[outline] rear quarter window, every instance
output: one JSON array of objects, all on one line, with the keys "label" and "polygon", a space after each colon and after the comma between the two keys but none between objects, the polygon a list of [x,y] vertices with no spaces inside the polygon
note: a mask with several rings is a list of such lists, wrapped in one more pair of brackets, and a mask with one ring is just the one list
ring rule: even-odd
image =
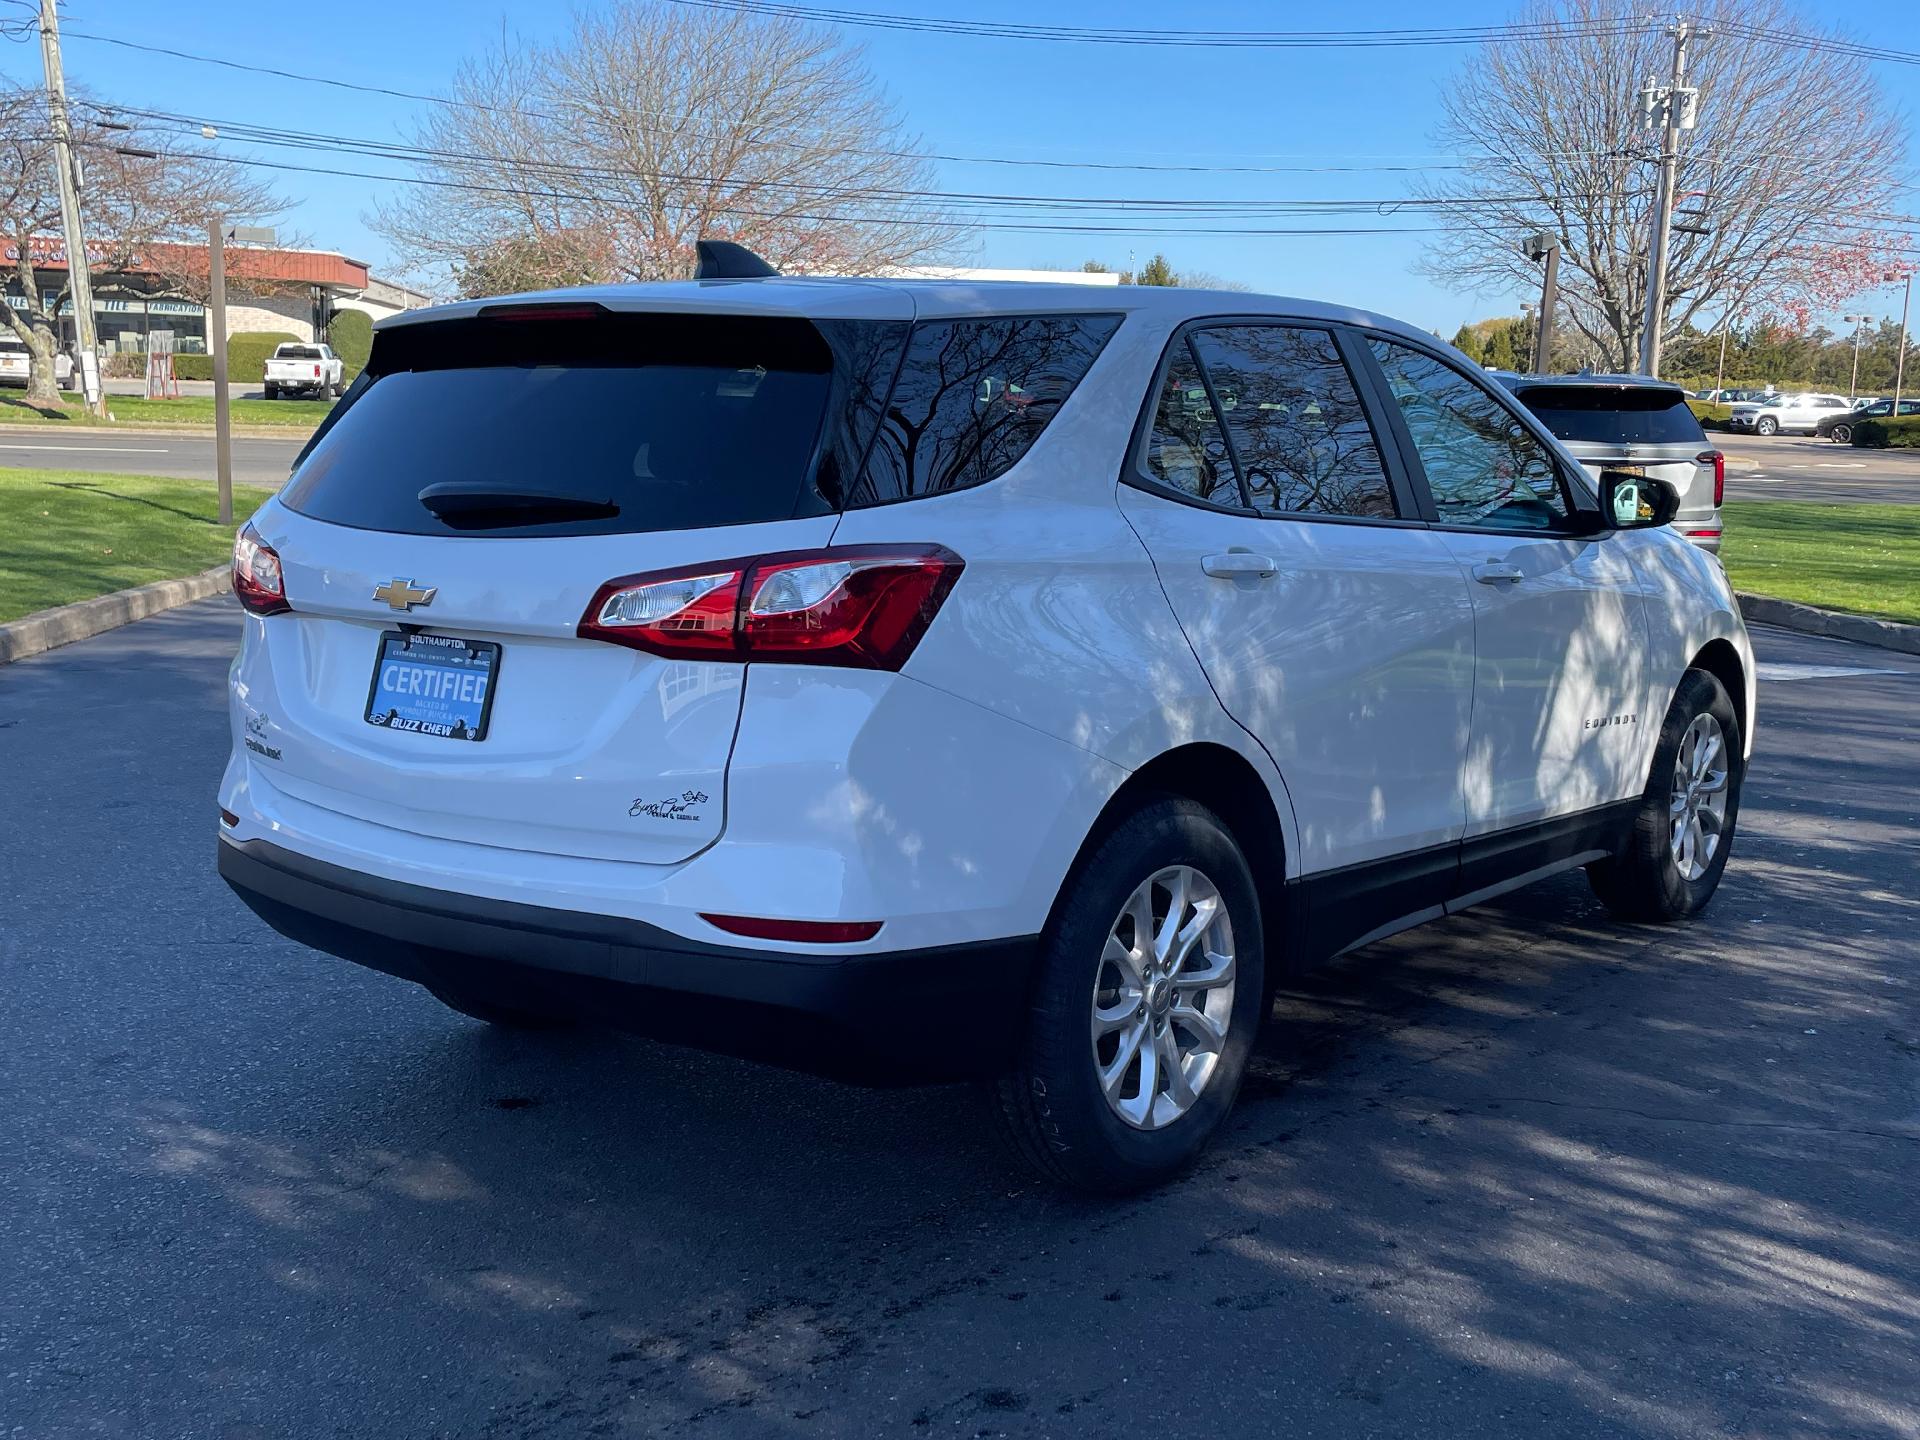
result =
[{"label": "rear quarter window", "polygon": [[862,477],[849,500],[850,506],[870,505],[937,494],[985,483],[1005,472],[1027,452],[1094,362],[1120,322],[1117,314],[1009,316],[919,322],[915,326]]},{"label": "rear quarter window", "polygon": [[1626,387],[1535,386],[1518,388],[1516,397],[1560,439],[1571,442],[1636,444],[1705,443],[1705,433],[1680,392],[1661,389]]}]

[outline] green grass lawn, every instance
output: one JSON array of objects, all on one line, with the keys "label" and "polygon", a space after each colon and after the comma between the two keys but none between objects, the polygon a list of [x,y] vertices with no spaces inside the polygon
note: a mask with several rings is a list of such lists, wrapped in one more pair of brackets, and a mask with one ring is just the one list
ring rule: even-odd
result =
[{"label": "green grass lawn", "polygon": [[1724,505],[1723,562],[1737,589],[1818,606],[1920,624],[1920,506],[1832,504],[1737,500]]},{"label": "green grass lawn", "polygon": [[[168,478],[0,468],[0,623],[35,611],[162,579],[182,577],[218,564],[231,554],[233,530],[217,523],[217,492],[212,482]],[[246,518],[273,492],[267,488],[234,487],[235,525]]]},{"label": "green grass lawn", "polygon": [[[208,395],[156,400],[143,397],[109,395],[106,402],[116,424],[133,427],[154,426],[214,427],[214,399]],[[313,430],[331,407],[332,401],[234,399],[230,401],[231,420],[236,425],[285,427],[291,430]],[[84,425],[97,423],[80,405],[77,396],[68,395],[69,405],[56,413],[28,405],[20,392],[0,393],[0,424]]]}]

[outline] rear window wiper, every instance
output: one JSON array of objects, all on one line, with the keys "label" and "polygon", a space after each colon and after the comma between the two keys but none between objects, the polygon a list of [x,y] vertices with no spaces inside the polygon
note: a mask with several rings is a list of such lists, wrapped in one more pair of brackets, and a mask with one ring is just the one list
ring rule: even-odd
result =
[{"label": "rear window wiper", "polygon": [[418,493],[419,502],[445,523],[456,529],[503,528],[618,516],[621,507],[611,499],[518,487],[480,486],[454,480],[429,485]]}]

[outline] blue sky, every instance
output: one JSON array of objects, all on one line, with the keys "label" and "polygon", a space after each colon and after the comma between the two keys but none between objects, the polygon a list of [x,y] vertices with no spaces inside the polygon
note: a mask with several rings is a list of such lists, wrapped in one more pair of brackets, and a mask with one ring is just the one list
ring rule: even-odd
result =
[{"label": "blue sky", "polygon": [[[1276,51],[1085,46],[850,29],[910,126],[936,151],[1078,160],[1264,165],[1417,164],[1434,162],[1438,95],[1473,54],[1468,46]],[[565,26],[566,7],[467,0],[330,0],[321,8],[220,0],[160,6],[120,0],[76,0],[62,6],[63,26],[208,55],[409,90],[438,91],[455,64],[506,32],[531,37]],[[1516,309],[1517,296],[1454,295],[1413,272],[1422,236],[1129,238],[985,232],[972,259],[976,264],[1072,266],[1092,256],[1118,267],[1163,248],[1177,268],[1204,270],[1259,290],[1360,303],[1449,334],[1461,321]],[[67,45],[68,78],[104,99],[198,115],[381,138],[404,136],[415,103],[252,75],[111,47],[73,34]],[[1233,29],[1451,26],[1508,21],[1513,5],[1462,0],[1443,7],[1378,0],[1361,10],[1223,3],[1197,10],[1125,0],[1048,6],[977,0],[967,18],[1080,25]],[[942,189],[1172,197],[1385,199],[1410,193],[1405,173],[1145,175],[942,164]],[[277,181],[297,202],[286,221],[316,244],[387,266],[392,257],[364,220],[376,182],[290,174]],[[1847,35],[1920,50],[1911,0],[1805,6],[1809,22],[1844,25]],[[1878,63],[1875,75],[1910,127],[1920,111],[1920,66]],[[0,72],[17,81],[38,79],[37,46],[0,44]],[[958,13],[929,0],[843,0],[849,7],[923,14]],[[1910,138],[1908,155],[1888,158],[1903,180],[1914,180],[1920,155]],[[1396,224],[1389,218],[1279,222],[1283,224]],[[350,169],[398,169],[383,162],[350,159]],[[1897,298],[1875,297],[1865,308],[1897,307]]]}]

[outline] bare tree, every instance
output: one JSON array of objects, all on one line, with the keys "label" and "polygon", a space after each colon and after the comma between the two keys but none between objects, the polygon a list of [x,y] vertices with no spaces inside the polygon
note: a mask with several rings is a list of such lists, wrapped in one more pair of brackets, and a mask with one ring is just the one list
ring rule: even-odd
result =
[{"label": "bare tree", "polygon": [[[1489,44],[1446,86],[1439,146],[1468,156],[1464,170],[1435,174],[1422,189],[1444,208],[1447,237],[1435,243],[1421,268],[1458,289],[1509,296],[1538,286],[1537,270],[1516,248],[1522,236],[1544,228],[1560,237],[1564,316],[1615,368],[1631,368],[1643,329],[1657,141],[1641,124],[1637,90],[1647,80],[1665,81],[1671,62],[1671,31],[1629,0],[1533,0],[1516,19],[1520,24],[1553,27],[1520,41]],[[1665,333],[1676,335],[1702,314],[1769,309],[1805,323],[1808,315],[1875,281],[1901,245],[1890,157],[1905,144],[1863,61],[1793,43],[1806,28],[1777,0],[1710,0],[1697,15],[1705,30],[1689,49],[1688,83],[1699,88],[1699,126],[1682,137],[1676,192],[1681,209],[1704,212],[1708,235],[1674,232]]]},{"label": "bare tree", "polygon": [[[137,270],[155,272],[168,289],[194,295],[195,256],[200,286],[204,287],[207,267],[203,237],[209,218],[266,219],[286,204],[236,165],[183,148],[175,136],[117,122],[105,129],[99,108],[77,99],[73,122],[74,145],[85,164],[84,204],[90,264],[103,273]],[[56,407],[60,402],[54,367],[56,315],[70,299],[54,155],[44,93],[34,88],[0,90],[0,254],[19,294],[0,304],[0,318],[26,346],[30,355],[29,404]],[[42,270],[61,275],[59,286],[45,286]],[[62,267],[55,273],[49,263],[57,257]]]},{"label": "bare tree", "polygon": [[926,199],[933,173],[860,58],[828,31],[781,15],[674,8],[654,0],[623,0],[603,10],[577,15],[566,37],[546,45],[509,40],[457,70],[448,99],[417,125],[413,144],[432,156],[417,166],[422,184],[377,209],[371,221],[413,271],[473,294],[578,282],[672,278],[691,274],[695,239],[721,236],[747,245],[782,270],[861,274],[939,257],[957,232]]}]

